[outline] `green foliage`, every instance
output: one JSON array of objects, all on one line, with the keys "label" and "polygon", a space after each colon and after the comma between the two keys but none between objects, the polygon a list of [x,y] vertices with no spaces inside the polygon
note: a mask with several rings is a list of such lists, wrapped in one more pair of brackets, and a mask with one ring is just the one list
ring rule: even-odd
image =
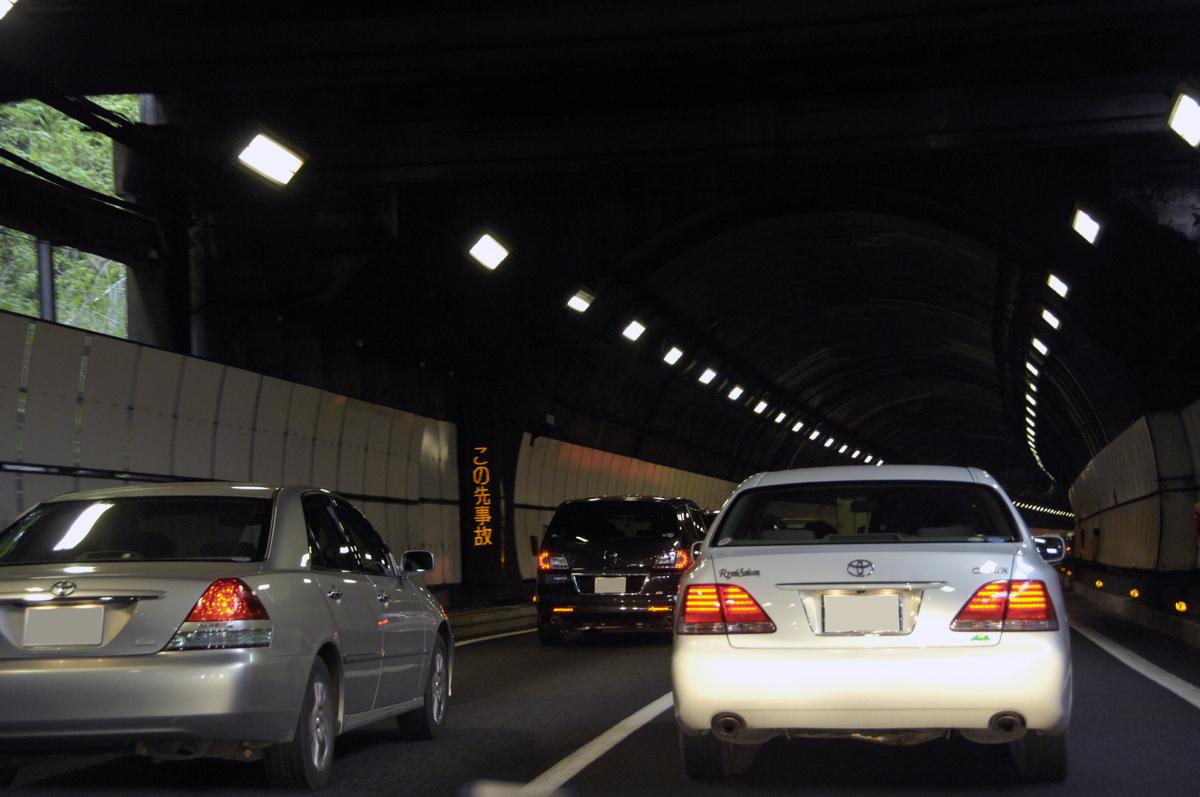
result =
[{"label": "green foliage", "polygon": [[[86,129],[82,124],[34,99],[0,106],[0,147],[13,153],[66,180],[104,194],[115,196],[111,138]],[[122,337],[127,336],[126,268],[120,263],[58,245],[54,249],[56,317],[62,323]],[[31,315],[38,315],[36,244],[32,236],[0,228],[0,309]],[[133,121],[138,120],[139,100],[138,95],[117,95],[92,98],[96,103]]]}]

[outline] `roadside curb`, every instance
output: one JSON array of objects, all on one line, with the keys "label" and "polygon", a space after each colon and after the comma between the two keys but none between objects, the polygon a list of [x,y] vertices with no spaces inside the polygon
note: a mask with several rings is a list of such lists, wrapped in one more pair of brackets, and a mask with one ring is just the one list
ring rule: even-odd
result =
[{"label": "roadside curb", "polygon": [[450,624],[456,640],[460,641],[512,631],[531,629],[536,626],[536,609],[533,605],[524,604],[515,606],[507,606],[451,611],[449,613]]}]

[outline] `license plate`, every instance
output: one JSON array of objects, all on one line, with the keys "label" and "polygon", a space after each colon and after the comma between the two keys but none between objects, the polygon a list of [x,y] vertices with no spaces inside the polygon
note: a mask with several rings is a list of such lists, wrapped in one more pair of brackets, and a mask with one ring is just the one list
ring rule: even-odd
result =
[{"label": "license plate", "polygon": [[75,607],[30,607],[26,609],[23,640],[24,647],[43,646],[99,646],[103,640],[104,606],[80,606]]},{"label": "license plate", "polygon": [[594,593],[601,594],[612,594],[625,593],[627,581],[625,577],[596,577],[594,580]]},{"label": "license plate", "polygon": [[898,595],[826,595],[823,599],[823,633],[897,633],[901,632],[900,599]]}]

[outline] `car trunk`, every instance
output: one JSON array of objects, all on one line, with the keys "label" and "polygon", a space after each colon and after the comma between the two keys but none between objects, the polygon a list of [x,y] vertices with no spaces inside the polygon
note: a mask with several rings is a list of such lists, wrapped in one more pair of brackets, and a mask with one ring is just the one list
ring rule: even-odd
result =
[{"label": "car trunk", "polygon": [[257,564],[237,563],[160,561],[156,562],[92,562],[85,565],[11,565],[0,567],[0,659],[61,658],[139,655],[161,651],[214,579],[236,576],[248,577],[260,570]]},{"label": "car trunk", "polygon": [[1017,543],[903,543],[899,544],[860,544],[717,547],[708,552],[717,582],[740,585],[754,597],[777,627],[774,633],[730,634],[729,643],[737,648],[855,648],[978,647],[998,644],[1002,635],[997,631],[979,633],[952,631],[949,625],[980,585],[1011,577]]}]

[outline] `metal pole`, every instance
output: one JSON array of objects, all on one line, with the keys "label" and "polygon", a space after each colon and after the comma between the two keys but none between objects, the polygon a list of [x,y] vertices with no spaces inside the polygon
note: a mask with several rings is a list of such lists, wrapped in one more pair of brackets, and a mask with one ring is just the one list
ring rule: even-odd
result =
[{"label": "metal pole", "polygon": [[41,319],[53,322],[56,318],[56,304],[52,249],[51,244],[46,240],[40,238],[37,242],[38,290],[40,313]]}]

